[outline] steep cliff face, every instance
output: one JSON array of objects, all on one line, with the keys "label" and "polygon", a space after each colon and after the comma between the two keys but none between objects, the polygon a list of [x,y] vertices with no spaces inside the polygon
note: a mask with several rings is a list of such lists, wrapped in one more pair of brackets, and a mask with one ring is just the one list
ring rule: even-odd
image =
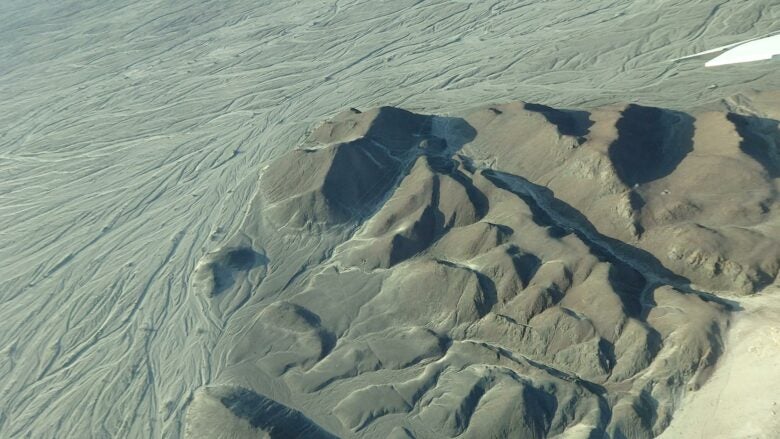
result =
[{"label": "steep cliff face", "polygon": [[292,421],[309,437],[509,437],[542,438],[565,434],[575,437],[653,438],[665,429],[681,396],[698,388],[707,378],[722,350],[721,337],[734,306],[716,295],[719,290],[752,293],[777,280],[778,264],[777,127],[769,119],[726,112],[683,113],[634,105],[599,108],[589,112],[562,110],[520,102],[475,110],[461,119],[424,116],[393,108],[345,112],[314,129],[306,142],[265,168],[241,231],[205,257],[198,267],[192,289],[216,318],[224,318],[235,343],[221,348],[222,373],[191,402],[186,432],[191,438],[206,437],[216,428],[242,435],[285,437]]}]

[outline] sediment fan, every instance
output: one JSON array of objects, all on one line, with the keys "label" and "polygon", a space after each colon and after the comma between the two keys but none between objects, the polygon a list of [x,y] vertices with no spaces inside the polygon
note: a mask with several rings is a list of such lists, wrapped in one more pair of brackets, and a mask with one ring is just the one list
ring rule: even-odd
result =
[{"label": "sediment fan", "polygon": [[770,60],[775,56],[780,54],[780,33],[776,32],[769,36],[761,37],[748,40],[723,46],[676,59],[673,61],[678,61],[702,56],[726,51],[705,63],[705,67],[713,67],[717,66],[749,62]]}]

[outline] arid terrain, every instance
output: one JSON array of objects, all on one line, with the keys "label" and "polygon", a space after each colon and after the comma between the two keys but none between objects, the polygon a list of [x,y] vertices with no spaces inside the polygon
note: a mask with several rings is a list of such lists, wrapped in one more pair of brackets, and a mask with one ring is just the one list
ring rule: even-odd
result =
[{"label": "arid terrain", "polygon": [[[722,352],[730,315],[743,308],[730,296],[757,294],[777,281],[780,258],[776,159],[777,123],[760,117],[766,95],[742,103],[754,116],[710,110],[690,114],[631,104],[571,112],[520,102],[477,109],[460,118],[417,115],[391,106],[363,112],[353,108],[316,127],[302,145],[274,161],[261,173],[259,188],[236,235],[203,259],[194,272],[192,288],[220,318],[225,312],[243,315],[230,321],[225,331],[240,335],[225,353],[224,371],[211,386],[195,394],[187,421],[187,437],[211,437],[215,431],[234,431],[237,437],[251,437],[264,430],[273,436],[293,425],[307,425],[309,436],[370,437],[655,437],[669,425],[678,402],[706,382]],[[741,193],[741,198],[711,195]]]},{"label": "arid terrain", "polygon": [[369,438],[771,438],[778,427],[780,268],[780,83],[776,61],[705,69],[703,58],[672,62],[674,58],[776,31],[780,7],[771,1],[473,1],[126,2],[8,2],[0,5],[0,235],[0,437]]}]

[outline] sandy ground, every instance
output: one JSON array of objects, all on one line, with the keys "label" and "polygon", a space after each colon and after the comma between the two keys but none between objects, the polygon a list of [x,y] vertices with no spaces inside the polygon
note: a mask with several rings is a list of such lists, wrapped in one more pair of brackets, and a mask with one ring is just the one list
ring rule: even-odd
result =
[{"label": "sandy ground", "polygon": [[780,289],[760,296],[739,300],[744,310],[736,315],[726,340],[726,352],[709,381],[696,392],[688,395],[670,426],[660,437],[664,439],[702,438],[759,439],[780,437],[780,356]]},{"label": "sandy ground", "polygon": [[74,437],[177,437],[190,395],[219,372],[225,359],[211,355],[215,345],[229,344],[235,335],[221,332],[226,322],[212,318],[187,288],[198,259],[237,226],[254,191],[258,170],[271,158],[295,146],[308,127],[341,109],[389,104],[425,112],[447,113],[489,102],[521,99],[554,105],[583,106],[630,100],[684,109],[750,89],[780,89],[776,65],[768,64],[706,71],[698,59],[675,64],[666,60],[777,30],[780,7],[775,1],[725,2],[720,0],[624,1],[407,1],[389,2],[304,0],[294,2],[32,1],[7,0],[0,5],[0,262],[0,437]]}]

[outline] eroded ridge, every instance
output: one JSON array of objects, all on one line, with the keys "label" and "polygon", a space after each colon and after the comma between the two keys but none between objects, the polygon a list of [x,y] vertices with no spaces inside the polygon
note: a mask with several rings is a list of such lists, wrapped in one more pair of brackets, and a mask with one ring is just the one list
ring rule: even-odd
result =
[{"label": "eroded ridge", "polygon": [[[777,256],[739,247],[740,240],[768,239],[777,201],[772,158],[777,133],[746,135],[753,125],[734,122],[726,140],[707,137],[711,120],[736,120],[734,116],[710,112],[695,116],[633,105],[597,109],[591,112],[565,111],[534,104],[516,103],[476,110],[462,119],[419,115],[394,108],[344,112],[313,130],[307,141],[266,168],[240,232],[202,260],[193,288],[236,341],[225,349],[221,380],[240,404],[204,396],[191,403],[189,425],[221,425],[274,436],[273,421],[261,420],[266,412],[304,418],[306,427],[325,436],[410,438],[469,437],[653,437],[665,429],[681,396],[698,388],[706,380],[722,350],[721,336],[733,306],[707,288],[709,279],[752,293],[777,279]],[[724,202],[704,203],[708,174],[680,175],[690,157],[699,155],[717,166],[764,171],[740,180],[758,195],[743,200],[742,210],[758,202],[762,207],[737,230],[732,223],[737,215],[708,216]],[[205,437],[200,428],[187,428],[189,437]],[[244,409],[252,400],[267,408]],[[708,268],[712,257],[720,268]]]}]

